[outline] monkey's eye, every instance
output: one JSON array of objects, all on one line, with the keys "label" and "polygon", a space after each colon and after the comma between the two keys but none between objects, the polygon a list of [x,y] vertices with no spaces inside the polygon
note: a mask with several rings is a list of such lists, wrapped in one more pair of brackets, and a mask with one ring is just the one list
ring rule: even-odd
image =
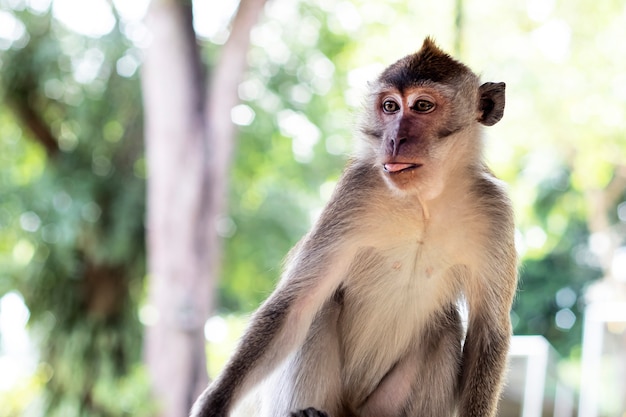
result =
[{"label": "monkey's eye", "polygon": [[412,109],[418,112],[423,113],[427,113],[433,110],[435,106],[435,104],[427,100],[417,100],[413,106]]},{"label": "monkey's eye", "polygon": [[391,100],[387,100],[383,102],[382,107],[383,111],[386,113],[394,113],[398,111],[399,111],[400,107],[399,106],[395,101]]}]

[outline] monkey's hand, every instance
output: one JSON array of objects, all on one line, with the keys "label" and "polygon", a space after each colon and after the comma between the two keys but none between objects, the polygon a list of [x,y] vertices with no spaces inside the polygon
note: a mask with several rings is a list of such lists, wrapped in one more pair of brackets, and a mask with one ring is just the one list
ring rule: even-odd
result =
[{"label": "monkey's hand", "polygon": [[290,413],[290,417],[329,417],[328,414],[322,411],[316,409],[312,407],[309,407],[309,408],[302,410],[295,411]]}]

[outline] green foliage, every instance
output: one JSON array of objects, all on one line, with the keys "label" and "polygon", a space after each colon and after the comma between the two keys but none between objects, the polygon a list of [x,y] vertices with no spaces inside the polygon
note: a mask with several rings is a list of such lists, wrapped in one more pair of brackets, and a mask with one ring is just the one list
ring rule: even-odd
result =
[{"label": "green foliage", "polygon": [[[344,34],[333,34],[328,27],[327,16],[315,7],[302,3],[290,10],[270,11],[268,19],[261,24],[263,39],[253,39],[251,68],[241,89],[244,101],[255,113],[252,125],[241,127],[231,179],[230,215],[233,227],[226,235],[226,252],[220,284],[221,308],[233,311],[253,309],[267,296],[280,274],[281,261],[296,241],[308,230],[312,218],[322,206],[324,185],[336,181],[346,158],[350,135],[348,131],[353,117],[343,104],[342,92],[346,89],[346,67],[337,66],[349,52],[349,37]],[[286,55],[275,53],[282,48]],[[272,42],[272,48],[268,47],[264,42]],[[337,149],[333,155],[328,149]],[[300,37],[287,34],[299,33]]]},{"label": "green foliage", "polygon": [[0,110],[0,159],[0,294],[15,288],[23,295],[30,311],[31,330],[39,342],[41,360],[50,373],[44,387],[44,413],[50,416],[102,416],[145,415],[149,412],[147,386],[143,377],[131,372],[140,359],[141,329],[136,313],[145,273],[143,216],[144,210],[144,176],[138,166],[142,160],[141,103],[137,77],[123,78],[115,72],[115,63],[132,45],[117,29],[101,39],[93,39],[68,31],[48,14],[36,14],[25,11],[12,11],[28,30],[27,45],[11,48],[0,55],[3,68],[1,83],[2,99],[8,106]]},{"label": "green foliage", "polygon": [[47,340],[42,340],[43,356],[55,360],[51,366],[53,372],[46,386],[45,407],[48,411],[46,415],[59,417],[92,415],[103,416],[150,416],[155,412],[149,389],[150,384],[142,368],[135,367],[138,360],[136,353],[140,348],[139,328],[125,328],[120,326],[129,327],[127,323],[107,323],[101,320],[87,319],[76,324],[70,332],[57,326],[56,331],[45,330]]}]

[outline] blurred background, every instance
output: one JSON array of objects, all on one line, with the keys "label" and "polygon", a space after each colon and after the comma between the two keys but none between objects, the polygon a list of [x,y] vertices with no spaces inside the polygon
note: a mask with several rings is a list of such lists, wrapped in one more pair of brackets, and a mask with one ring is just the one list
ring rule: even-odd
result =
[{"label": "blurred background", "polygon": [[0,409],[0,416],[147,416],[182,417],[207,380],[205,366],[215,376],[252,311],[269,294],[279,275],[283,256],[311,225],[326,201],[353,146],[352,131],[368,83],[389,63],[418,49],[427,34],[489,81],[507,82],[507,105],[503,121],[486,130],[487,158],[494,172],[509,184],[517,215],[517,246],[522,260],[520,289],[511,315],[516,336],[501,416],[626,416],[626,4],[620,0],[445,0],[439,1],[309,0],[0,0]]}]

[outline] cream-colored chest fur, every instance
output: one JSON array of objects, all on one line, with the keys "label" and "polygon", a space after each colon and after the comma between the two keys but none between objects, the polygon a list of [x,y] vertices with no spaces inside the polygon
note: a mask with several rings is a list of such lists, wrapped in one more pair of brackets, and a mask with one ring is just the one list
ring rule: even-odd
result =
[{"label": "cream-colored chest fur", "polygon": [[342,312],[339,321],[339,334],[343,357],[344,386],[358,389],[350,393],[351,400],[359,404],[376,387],[384,376],[409,349],[414,349],[420,340],[419,334],[432,313],[458,300],[465,275],[475,267],[470,263],[472,249],[480,242],[468,241],[466,237],[468,228],[477,228],[480,223],[477,218],[457,213],[433,212],[429,220],[425,220],[419,207],[408,208],[392,215],[403,215],[406,220],[400,227],[380,216],[378,220],[365,223],[362,237],[354,241],[358,249],[344,281],[344,295]]}]

